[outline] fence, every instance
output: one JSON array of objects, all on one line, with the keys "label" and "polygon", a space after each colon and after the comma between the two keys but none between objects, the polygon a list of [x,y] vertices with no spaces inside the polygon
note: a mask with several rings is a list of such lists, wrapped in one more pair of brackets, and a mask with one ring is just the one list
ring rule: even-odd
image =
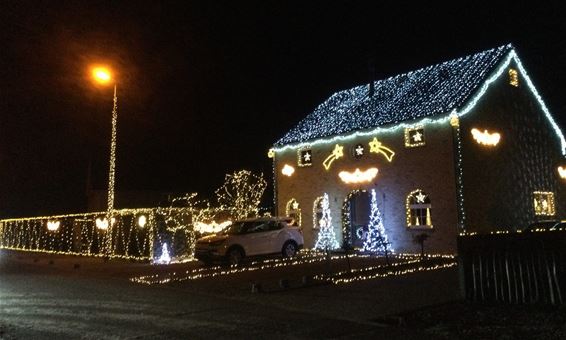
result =
[{"label": "fence", "polygon": [[566,291],[566,231],[549,231],[543,232],[462,236],[458,237],[458,252],[460,260],[461,281],[466,298],[473,301],[500,302],[517,304],[526,303],[564,304]]},{"label": "fence", "polygon": [[191,225],[201,216],[213,216],[217,211],[210,210],[206,211],[189,208],[147,208],[115,210],[110,224],[107,220],[106,213],[89,213],[0,220],[0,248],[19,250],[46,252],[61,254],[83,255],[142,260],[152,260],[160,256],[164,244],[168,244],[170,255],[180,258],[193,256],[194,250],[195,233]]}]

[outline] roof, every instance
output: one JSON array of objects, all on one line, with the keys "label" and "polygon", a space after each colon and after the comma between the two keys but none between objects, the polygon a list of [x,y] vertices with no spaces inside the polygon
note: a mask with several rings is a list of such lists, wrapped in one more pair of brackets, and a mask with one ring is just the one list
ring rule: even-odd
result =
[{"label": "roof", "polygon": [[280,146],[367,129],[440,114],[445,114],[462,107],[488,77],[496,66],[514,48],[509,44],[482,52],[374,82],[373,95],[369,96],[369,86],[366,84],[335,93],[274,144]]}]

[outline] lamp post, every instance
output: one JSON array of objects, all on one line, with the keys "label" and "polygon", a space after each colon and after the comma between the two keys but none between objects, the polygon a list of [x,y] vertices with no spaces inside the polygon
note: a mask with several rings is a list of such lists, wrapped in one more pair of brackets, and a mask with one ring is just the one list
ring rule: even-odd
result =
[{"label": "lamp post", "polygon": [[[116,161],[116,151],[117,129],[117,85],[114,81],[113,109],[112,112],[112,121],[111,119],[112,126],[110,146],[109,174],[108,183],[107,211],[106,218],[108,225],[106,243],[106,251],[107,255],[111,255],[112,245],[112,218],[114,207],[114,196]],[[105,85],[110,84],[112,80],[111,73],[108,68],[100,67],[95,67],[92,71],[93,78],[100,84]]]}]

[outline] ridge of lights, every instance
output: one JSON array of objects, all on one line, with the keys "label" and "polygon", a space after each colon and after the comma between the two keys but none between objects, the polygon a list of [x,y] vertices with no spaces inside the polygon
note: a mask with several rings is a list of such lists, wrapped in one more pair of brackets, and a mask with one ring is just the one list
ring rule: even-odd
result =
[{"label": "ridge of lights", "polygon": [[[449,121],[452,115],[462,117],[471,111],[485,94],[492,83],[496,81],[505,71],[513,59],[517,64],[518,68],[532,93],[538,101],[543,112],[553,128],[561,143],[561,149],[562,155],[566,156],[566,140],[561,130],[553,118],[542,98],[536,89],[514,49],[510,49],[505,60],[499,63],[500,67],[496,69],[476,92],[472,99],[462,106],[464,108],[459,111],[455,109],[449,113],[442,117],[435,119],[428,117],[408,123],[409,122],[403,122],[387,127],[378,127],[368,130],[333,136],[329,138],[319,138],[306,142],[292,143],[278,147],[273,147],[274,152],[280,152],[308,145],[312,146],[322,144],[328,144],[347,141],[357,137],[366,136],[382,133],[394,132],[399,129],[412,128],[419,125],[436,124],[441,124]],[[444,114],[438,114],[439,117]]]}]

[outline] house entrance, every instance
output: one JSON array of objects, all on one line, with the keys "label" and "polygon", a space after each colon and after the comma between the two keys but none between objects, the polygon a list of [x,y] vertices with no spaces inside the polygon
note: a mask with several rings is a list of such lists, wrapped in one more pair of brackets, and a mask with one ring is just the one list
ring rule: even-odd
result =
[{"label": "house entrance", "polygon": [[349,193],[344,201],[342,213],[343,221],[343,228],[344,242],[355,248],[362,248],[368,229],[370,210],[370,198],[369,193],[365,190],[355,190]]}]

